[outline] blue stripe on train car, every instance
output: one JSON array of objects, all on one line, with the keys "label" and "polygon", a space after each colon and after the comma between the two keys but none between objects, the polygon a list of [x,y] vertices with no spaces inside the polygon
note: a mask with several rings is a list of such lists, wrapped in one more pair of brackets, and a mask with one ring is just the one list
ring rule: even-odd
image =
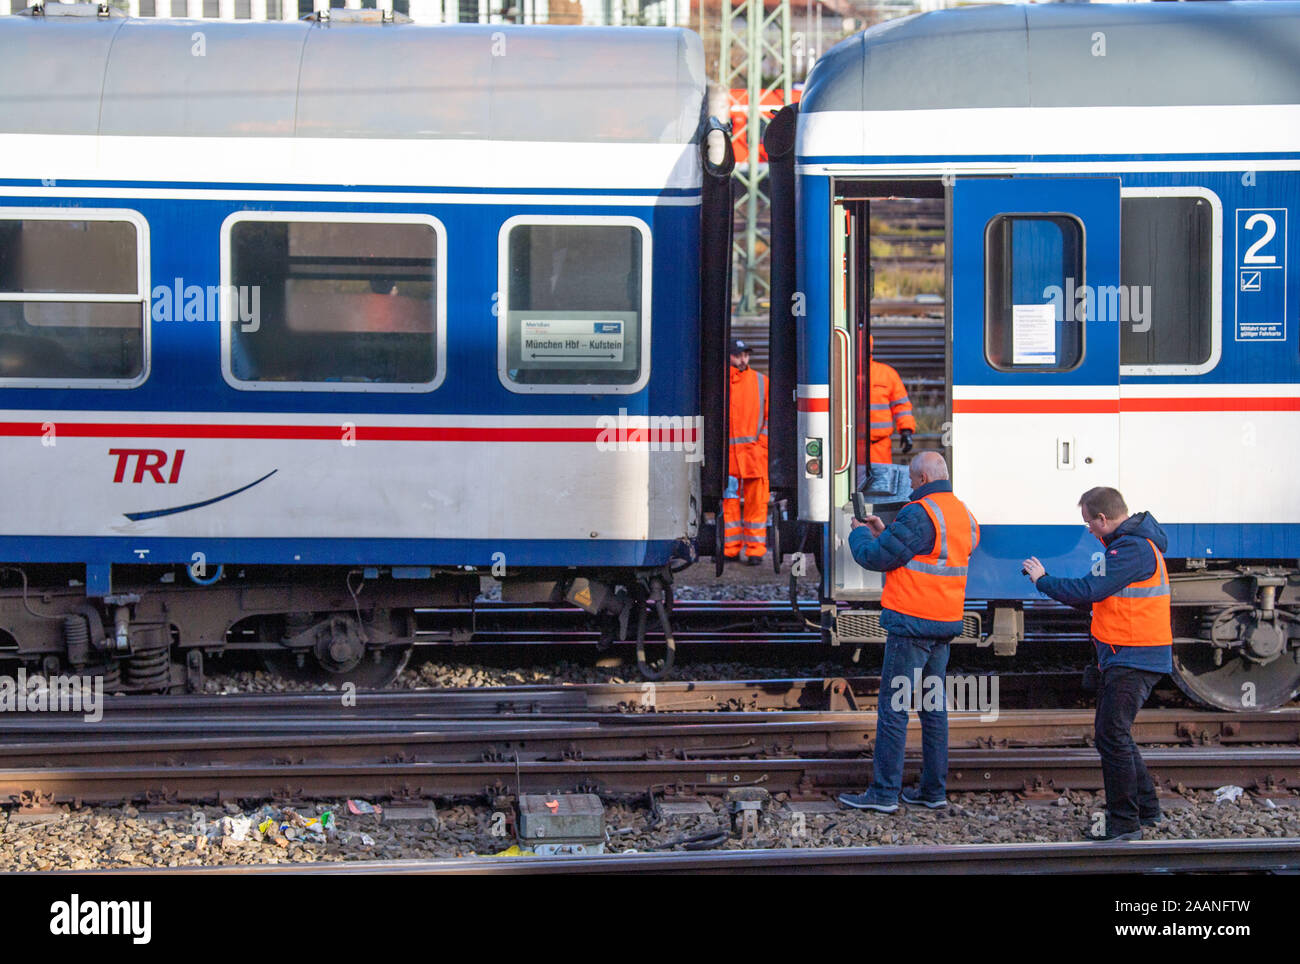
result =
[{"label": "blue stripe on train car", "polygon": [[797,289],[806,295],[806,315],[797,318],[799,343],[798,380],[800,384],[826,384],[830,365],[829,354],[831,296],[830,285],[830,177],[805,175],[798,178],[800,215],[797,222]]},{"label": "blue stripe on train car", "polygon": [[349,202],[344,198],[315,202],[102,198],[51,201],[0,196],[0,207],[123,208],[140,212],[149,223],[151,250],[151,287],[170,286],[176,277],[200,286],[221,284],[220,243],[222,221],[235,211],[283,211],[429,214],[442,222],[447,232],[447,375],[434,392],[258,392],[233,389],[221,378],[219,325],[214,322],[154,321],[151,326],[152,366],[149,379],[136,390],[0,388],[0,407],[9,409],[111,411],[417,414],[600,415],[626,409],[630,415],[698,412],[698,305],[699,208],[692,205],[548,205],[535,213],[602,217],[620,215],[641,218],[652,231],[651,374],[646,388],[634,395],[520,394],[506,390],[497,375],[497,319],[492,313],[498,282],[498,234],[505,220],[522,212],[519,204],[385,204]]},{"label": "blue stripe on train car", "polygon": [[[970,563],[967,590],[968,598],[1021,599],[1044,599],[1020,571],[1021,562],[1030,555],[1038,556],[1052,575],[1076,577],[1085,575],[1102,556],[1103,545],[1079,525],[989,525],[981,527],[981,542]],[[1161,524],[1169,538],[1166,558],[1271,559],[1292,557],[1300,541],[1300,524]]]},{"label": "blue stripe on train car", "polygon": [[434,566],[467,565],[491,568],[496,553],[504,553],[510,569],[570,565],[625,567],[659,566],[667,563],[681,546],[677,540],[532,540],[312,538],[250,538],[216,539],[205,538],[0,536],[0,559],[20,559],[29,563],[66,563],[73,560],[90,564],[190,565],[195,552],[202,552],[212,569],[219,565],[417,565]]}]

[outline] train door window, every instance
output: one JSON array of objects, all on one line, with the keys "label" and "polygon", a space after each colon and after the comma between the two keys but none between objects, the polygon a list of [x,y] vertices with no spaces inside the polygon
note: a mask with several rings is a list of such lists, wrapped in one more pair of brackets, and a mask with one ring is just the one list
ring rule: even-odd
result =
[{"label": "train door window", "polygon": [[503,384],[512,391],[554,393],[633,393],[643,388],[649,377],[650,233],[646,223],[631,217],[526,216],[509,219],[501,230],[500,289],[505,300],[499,312],[499,373]]},{"label": "train door window", "polygon": [[241,212],[227,219],[222,235],[222,327],[224,375],[231,386],[246,390],[379,391],[432,391],[442,380],[445,339],[445,272],[440,269],[445,242],[442,224],[427,216]]},{"label": "train door window", "polygon": [[1071,216],[1006,214],[990,219],[985,233],[986,305],[985,350],[989,365],[1001,371],[1064,371],[1078,366],[1084,357],[1084,314],[1075,293],[1085,288],[1083,227]]},{"label": "train door window", "polygon": [[1121,198],[1121,275],[1115,316],[1121,323],[1121,375],[1198,374],[1214,368],[1220,352],[1219,297],[1222,237],[1221,207],[1216,196],[1201,188],[1124,189]]},{"label": "train door window", "polygon": [[148,332],[148,234],[146,222],[137,212],[75,209],[0,211],[0,384],[13,387],[130,388],[143,382],[147,374]]}]

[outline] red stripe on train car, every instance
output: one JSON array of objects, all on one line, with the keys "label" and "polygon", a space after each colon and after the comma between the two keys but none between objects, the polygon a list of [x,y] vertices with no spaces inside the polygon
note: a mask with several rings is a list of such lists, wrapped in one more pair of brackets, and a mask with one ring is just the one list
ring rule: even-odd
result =
[{"label": "red stripe on train car", "polygon": [[1059,414],[1066,413],[1119,414],[1119,404],[1118,400],[1094,399],[1041,399],[1031,400],[1013,399],[953,399],[953,412],[968,414]]},{"label": "red stripe on train car", "polygon": [[[246,425],[230,424],[92,423],[61,422],[56,419],[46,422],[0,422],[0,436],[37,437],[45,435],[51,425],[56,435],[74,438],[146,438],[155,439],[188,438],[273,440],[339,440],[346,433],[343,425]],[[625,428],[620,432],[617,428],[475,427],[417,427],[357,425],[348,429],[358,441],[414,441],[642,443],[657,439],[660,444],[697,441],[696,430],[673,429]]]},{"label": "red stripe on train car", "polygon": [[1151,411],[1164,412],[1187,411],[1300,411],[1300,398],[1292,397],[1215,397],[1183,398],[1142,398],[1124,398],[1121,403],[1123,411]]},{"label": "red stripe on train car", "polygon": [[1116,414],[1127,412],[1300,411],[1300,398],[1288,397],[1211,397],[1207,398],[1127,397],[1122,400],[1066,399],[1027,400],[1021,399],[958,399],[953,402],[953,413],[978,414],[1053,414],[1072,413],[1095,414]]},{"label": "red stripe on train car", "polygon": [[803,412],[829,412],[829,398],[797,398],[797,410]]}]

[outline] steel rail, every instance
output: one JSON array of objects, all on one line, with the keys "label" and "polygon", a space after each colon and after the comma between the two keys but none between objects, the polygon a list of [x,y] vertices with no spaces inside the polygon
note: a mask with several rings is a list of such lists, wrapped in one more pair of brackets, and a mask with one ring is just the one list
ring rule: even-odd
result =
[{"label": "steel rail", "polygon": [[[339,692],[133,695],[110,697],[102,704],[103,719],[92,724],[97,730],[138,719],[171,726],[199,717],[216,723],[223,719],[254,721],[299,718],[315,721],[350,718],[391,719],[449,718],[466,719],[629,711],[644,712],[853,709],[873,701],[879,695],[879,676],[780,679],[538,685],[445,689],[359,691],[345,699]],[[1053,695],[1080,696],[1078,672],[996,673],[1000,695]],[[8,734],[79,727],[84,711],[0,712],[0,738]]]},{"label": "steel rail", "polygon": [[[145,797],[156,801],[222,801],[243,798],[268,798],[286,801],[336,798],[360,794],[405,799],[528,792],[644,793],[656,787],[699,792],[718,792],[731,787],[754,786],[816,798],[862,786],[869,774],[869,761],[862,757],[828,758],[584,760],[516,760],[512,758],[471,762],[306,763],[290,760],[273,764],[195,766],[179,760],[164,766],[113,766],[0,768],[0,797],[28,803],[112,803]],[[951,792],[1038,789],[1048,793],[1101,787],[1101,772],[1096,751],[1080,749],[986,750],[957,749],[950,753],[948,785]],[[1283,786],[1300,784],[1300,748],[1251,748],[1152,748],[1142,754],[1154,778],[1162,784],[1211,789],[1226,782]],[[909,754],[905,768],[909,776],[919,771],[918,759]]]},{"label": "steel rail", "polygon": [[[453,719],[255,719],[236,721],[199,717],[165,724],[149,721],[108,722],[61,730],[59,740],[46,731],[29,734],[40,739],[18,740],[8,733],[0,744],[0,765],[22,768],[106,765],[115,762],[160,765],[180,759],[191,765],[309,759],[359,763],[398,758],[424,762],[462,762],[519,755],[520,760],[677,758],[800,757],[867,753],[873,748],[876,712],[787,712],[775,713],[582,714],[557,717],[475,720]],[[1300,744],[1300,709],[1248,716],[1221,713],[1196,714],[1170,710],[1148,710],[1139,715],[1132,732],[1138,743],[1200,746],[1263,743]],[[1090,746],[1095,721],[1090,711],[1008,711],[991,720],[977,712],[949,713],[949,745],[954,749],[1070,748]],[[919,749],[919,727],[910,728],[908,746]]]},{"label": "steel rail", "polygon": [[128,868],[93,871],[95,875],[311,875],[404,874],[419,875],[680,874],[878,874],[903,875],[1169,873],[1294,873],[1300,869],[1300,837],[1261,839],[1220,839],[1042,843],[725,850],[697,852],[622,853],[573,857],[474,857],[416,860],[325,861],[309,863]]}]

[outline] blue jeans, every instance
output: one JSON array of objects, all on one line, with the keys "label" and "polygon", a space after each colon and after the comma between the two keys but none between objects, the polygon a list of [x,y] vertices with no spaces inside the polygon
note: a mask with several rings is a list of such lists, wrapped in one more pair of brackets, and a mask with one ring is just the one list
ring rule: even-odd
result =
[{"label": "blue jeans", "polygon": [[[916,707],[921,724],[923,759],[919,790],[922,797],[931,800],[945,797],[948,762],[948,728],[946,698],[946,670],[949,658],[950,638],[937,639],[900,636],[890,633],[887,638],[882,666],[872,783],[869,793],[879,802],[896,803],[901,786],[909,707]],[[917,671],[920,675],[921,689],[916,691]],[[937,683],[926,683],[936,677]]]}]

